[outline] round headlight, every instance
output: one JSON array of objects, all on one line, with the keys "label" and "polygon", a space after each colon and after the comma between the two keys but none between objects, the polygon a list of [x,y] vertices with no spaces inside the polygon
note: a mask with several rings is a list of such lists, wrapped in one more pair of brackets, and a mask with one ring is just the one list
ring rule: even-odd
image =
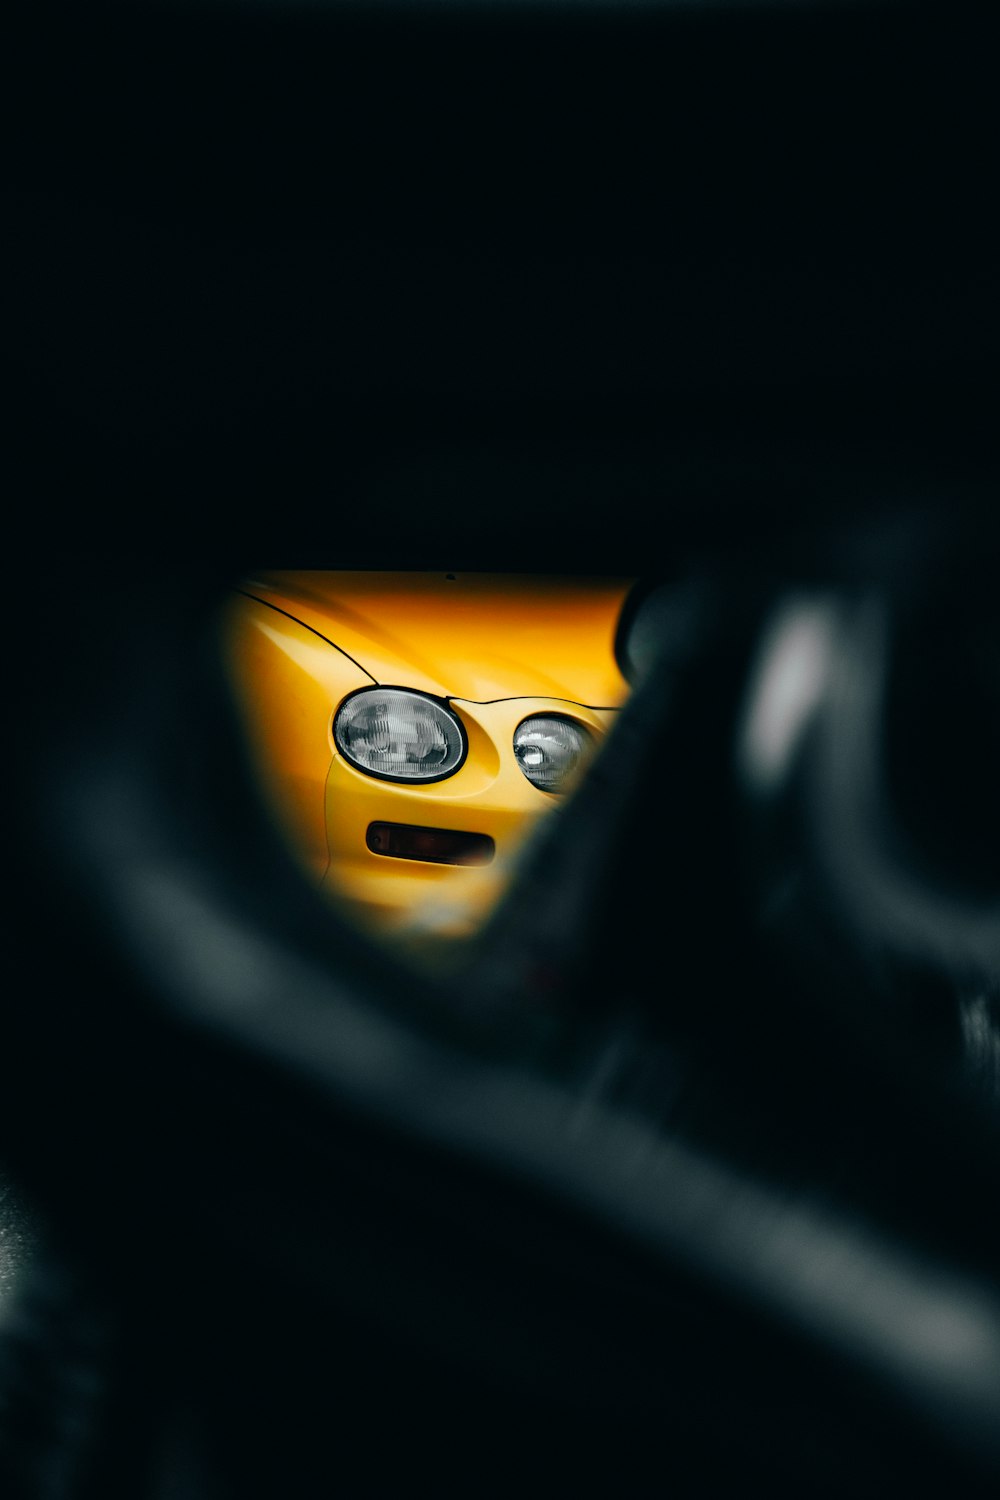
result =
[{"label": "round headlight", "polygon": [[532,784],[547,792],[558,792],[581,761],[590,743],[590,734],[579,725],[571,720],[549,715],[540,715],[526,718],[515,731],[513,743],[515,755],[521,770]]},{"label": "round headlight", "polygon": [[438,701],[408,690],[378,687],[360,690],[344,701],[334,718],[333,731],[336,747],[352,765],[369,775],[400,782],[430,782],[449,776],[459,768],[466,755],[466,739],[458,719]]}]

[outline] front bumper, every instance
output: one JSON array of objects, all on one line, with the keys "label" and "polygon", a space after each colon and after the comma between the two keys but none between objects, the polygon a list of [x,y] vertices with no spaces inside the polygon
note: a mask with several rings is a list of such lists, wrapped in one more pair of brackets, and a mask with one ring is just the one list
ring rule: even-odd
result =
[{"label": "front bumper", "polygon": [[[330,864],[323,885],[363,921],[410,936],[463,936],[476,929],[502,894],[525,843],[541,817],[557,809],[564,798],[538,790],[526,779],[515,759],[512,742],[515,729],[529,715],[551,713],[571,718],[592,732],[596,745],[607,731],[617,710],[589,708],[559,700],[519,698],[486,703],[450,700],[468,735],[469,751],[463,766],[447,780],[421,785],[398,784],[366,776],[336,753],[326,778],[325,805]],[[496,854],[489,864],[467,867],[376,853],[367,844],[369,825],[383,822],[479,834],[494,840]]]}]

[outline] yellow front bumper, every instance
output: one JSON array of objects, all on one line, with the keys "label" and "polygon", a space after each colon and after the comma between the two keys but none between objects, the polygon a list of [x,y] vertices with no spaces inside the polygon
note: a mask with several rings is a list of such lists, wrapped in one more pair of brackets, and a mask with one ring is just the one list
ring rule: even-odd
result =
[{"label": "yellow front bumper", "polygon": [[[474,930],[499,898],[527,839],[540,817],[556,811],[564,798],[538,790],[524,776],[513,754],[513,734],[522,720],[532,714],[553,713],[575,720],[595,734],[595,746],[615,716],[615,711],[591,709],[559,700],[515,698],[486,703],[450,700],[465,728],[470,748],[465,762],[452,778],[420,786],[393,783],[363,775],[337,754],[330,765],[325,792],[326,822],[330,861],[323,885],[362,921],[407,937],[463,936]],[[377,854],[366,846],[368,827],[376,821],[481,834],[494,839],[496,855],[488,865],[468,867]]]}]

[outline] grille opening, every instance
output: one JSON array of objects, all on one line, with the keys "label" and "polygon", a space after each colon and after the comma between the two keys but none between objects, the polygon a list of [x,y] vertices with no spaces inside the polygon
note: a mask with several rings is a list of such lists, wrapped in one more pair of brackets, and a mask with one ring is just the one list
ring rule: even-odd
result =
[{"label": "grille opening", "polygon": [[466,866],[487,865],[495,856],[495,842],[490,836],[475,833],[386,822],[372,822],[367,829],[366,844],[369,850],[378,855],[429,862]]}]

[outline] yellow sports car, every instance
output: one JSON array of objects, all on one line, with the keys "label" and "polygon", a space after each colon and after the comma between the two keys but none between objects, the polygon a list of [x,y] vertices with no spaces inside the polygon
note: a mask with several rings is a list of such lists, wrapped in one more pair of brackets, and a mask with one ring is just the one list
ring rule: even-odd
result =
[{"label": "yellow sports car", "polygon": [[225,615],[225,652],[266,788],[281,822],[318,884],[348,903],[357,915],[406,935],[457,936],[473,931],[501,891],[514,856],[538,816],[555,805],[611,722],[628,689],[613,652],[627,580],[451,573],[290,571],[264,573],[245,581]]}]

